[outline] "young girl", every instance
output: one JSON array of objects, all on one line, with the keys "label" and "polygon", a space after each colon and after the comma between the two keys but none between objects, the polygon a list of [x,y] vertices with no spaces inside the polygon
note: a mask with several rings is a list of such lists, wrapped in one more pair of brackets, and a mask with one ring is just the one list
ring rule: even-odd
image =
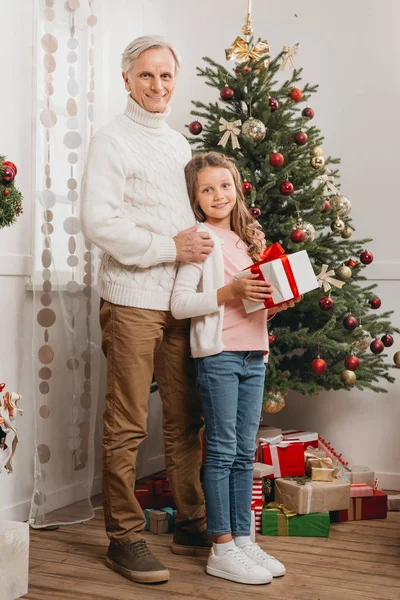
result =
[{"label": "young girl", "polygon": [[[200,224],[197,229],[209,231],[214,241],[213,251],[203,263],[182,263],[178,272],[172,297],[171,309],[174,318],[191,318],[190,342],[203,402],[206,435],[207,453],[204,471],[204,488],[207,511],[207,530],[214,538],[206,568],[208,574],[242,583],[253,584],[264,584],[285,573],[285,567],[250,540],[251,504],[255,440],[261,414],[265,372],[264,358],[268,348],[267,323],[267,310],[261,310],[246,315],[241,299],[259,302],[271,297],[272,290],[270,282],[257,280],[257,275],[250,274],[234,281],[233,276],[257,260],[261,245],[254,229],[254,223],[245,206],[240,175],[234,163],[224,155],[212,152],[196,155],[186,166],[185,173],[192,208]],[[281,306],[279,310],[294,306],[292,302]],[[278,310],[269,311],[269,316]]]}]

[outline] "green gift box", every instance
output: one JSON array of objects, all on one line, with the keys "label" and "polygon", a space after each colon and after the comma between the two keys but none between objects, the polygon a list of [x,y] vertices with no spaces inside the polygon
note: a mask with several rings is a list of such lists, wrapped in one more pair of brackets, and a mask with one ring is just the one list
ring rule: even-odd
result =
[{"label": "green gift box", "polygon": [[329,537],[330,517],[329,512],[314,513],[303,515],[297,515],[295,512],[285,508],[282,504],[273,503],[266,504],[262,511],[262,527],[261,531],[262,535],[273,536],[279,536],[318,537]]}]

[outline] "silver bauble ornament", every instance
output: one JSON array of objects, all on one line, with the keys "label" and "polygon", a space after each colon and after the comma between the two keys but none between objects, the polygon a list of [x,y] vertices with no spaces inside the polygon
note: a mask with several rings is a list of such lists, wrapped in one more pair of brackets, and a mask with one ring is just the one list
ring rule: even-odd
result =
[{"label": "silver bauble ornament", "polygon": [[344,195],[338,194],[329,199],[331,208],[339,217],[343,217],[348,215],[351,211],[352,207],[351,203]]},{"label": "silver bauble ornament", "polygon": [[343,264],[343,265],[336,270],[336,274],[342,281],[346,281],[350,279],[352,276],[352,270],[347,266]]},{"label": "silver bauble ornament", "polygon": [[264,124],[259,120],[252,117],[245,121],[242,127],[242,134],[246,137],[250,138],[254,141],[258,142],[262,141],[265,137],[266,133],[266,128]]},{"label": "silver bauble ornament", "polygon": [[307,222],[302,222],[301,227],[305,234],[305,242],[310,242],[314,241],[316,233],[314,226],[311,223]]},{"label": "silver bauble ornament", "polygon": [[350,226],[346,226],[344,230],[341,235],[342,238],[344,239],[348,239],[352,236],[353,232],[353,230]]},{"label": "silver bauble ornament", "polygon": [[356,338],[353,344],[356,348],[362,351],[364,351],[368,349],[372,340],[372,337],[368,331],[363,329],[359,327],[355,332],[355,336]]},{"label": "silver bauble ornament", "polygon": [[325,163],[325,158],[324,160],[323,156],[313,156],[311,160],[311,166],[315,169],[319,169],[323,167],[324,167]]},{"label": "silver bauble ornament", "polygon": [[343,220],[342,220],[338,218],[331,223],[331,230],[335,233],[342,233],[345,229],[346,226]]},{"label": "silver bauble ornament", "polygon": [[262,409],[264,412],[271,413],[276,413],[280,411],[284,408],[285,404],[285,397],[282,392],[278,391],[270,390],[265,394]]}]

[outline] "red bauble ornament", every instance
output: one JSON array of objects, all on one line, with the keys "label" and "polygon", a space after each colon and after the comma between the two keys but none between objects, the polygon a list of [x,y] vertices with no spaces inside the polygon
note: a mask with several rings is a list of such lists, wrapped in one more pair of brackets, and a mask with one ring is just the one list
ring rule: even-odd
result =
[{"label": "red bauble ornament", "polygon": [[302,116],[306,117],[311,120],[314,116],[314,110],[311,108],[309,107],[305,107],[302,112]]},{"label": "red bauble ornament", "polygon": [[370,345],[370,350],[375,354],[380,354],[384,349],[384,345],[381,340],[376,339],[372,341]]},{"label": "red bauble ornament", "polygon": [[350,315],[348,315],[348,316],[344,318],[343,323],[344,327],[348,330],[352,330],[356,328],[358,326],[358,322],[356,318],[354,316]]},{"label": "red bauble ornament", "polygon": [[296,102],[300,102],[302,99],[303,95],[301,90],[297,88],[293,88],[289,94],[290,98],[294,101]]},{"label": "red bauble ornament", "polygon": [[351,259],[350,259],[345,263],[349,268],[353,268],[357,267],[358,264],[357,261],[355,261]]},{"label": "red bauble ornament", "polygon": [[390,347],[393,345],[394,341],[393,336],[389,334],[385,334],[381,339],[381,340],[385,347]]},{"label": "red bauble ornament", "polygon": [[312,369],[315,374],[319,375],[323,374],[326,370],[327,368],[327,364],[324,360],[319,357],[315,359],[314,359],[311,364]]},{"label": "red bauble ornament", "polygon": [[296,228],[292,230],[290,237],[291,241],[295,243],[300,243],[304,241],[305,239],[305,233],[302,229],[298,228]]},{"label": "red bauble ornament", "polygon": [[284,181],[280,186],[280,191],[282,195],[288,196],[292,194],[294,190],[294,188],[293,184],[289,181]]},{"label": "red bauble ornament", "polygon": [[16,166],[13,162],[9,161],[4,161],[3,164],[4,167],[8,166],[9,167],[15,171],[15,174],[16,176],[18,171]]},{"label": "red bauble ornament", "polygon": [[258,207],[252,206],[248,209],[249,214],[255,219],[258,219],[261,215],[261,211]]},{"label": "red bauble ornament", "polygon": [[382,303],[380,299],[377,297],[370,301],[370,304],[371,308],[375,310],[380,308]]},{"label": "red bauble ornament", "polygon": [[334,300],[329,296],[328,296],[320,299],[319,303],[320,307],[323,311],[328,311],[333,309],[334,307]]},{"label": "red bauble ornament", "polygon": [[253,187],[251,183],[247,181],[244,181],[243,184],[243,189],[244,193],[250,193],[252,191]]},{"label": "red bauble ornament", "polygon": [[368,265],[372,263],[373,261],[373,254],[370,252],[366,250],[364,250],[360,256],[360,259],[363,264]]},{"label": "red bauble ornament", "polygon": [[7,166],[2,169],[2,181],[5,183],[11,183],[14,181],[16,173],[15,174],[15,170],[10,167]]},{"label": "red bauble ornament", "polygon": [[277,338],[275,334],[269,334],[268,338],[269,340],[269,345],[270,347],[274,345],[276,342]]},{"label": "red bauble ornament", "polygon": [[308,137],[306,133],[301,131],[302,132],[299,132],[295,135],[294,140],[296,144],[301,146],[306,144],[308,140]]},{"label": "red bauble ornament", "polygon": [[6,196],[8,196],[10,192],[9,191],[8,189],[4,189],[3,191],[3,195]]},{"label": "red bauble ornament", "polygon": [[279,107],[279,103],[276,99],[271,97],[269,100],[269,105],[271,112],[275,112]]},{"label": "red bauble ornament", "polygon": [[234,90],[232,90],[227,84],[220,92],[220,96],[222,100],[228,101],[232,99],[234,95]]},{"label": "red bauble ornament", "polygon": [[251,72],[250,71],[250,68],[247,64],[244,68],[244,72],[247,73]]},{"label": "red bauble ornament", "polygon": [[273,152],[269,157],[269,161],[272,166],[277,167],[281,167],[284,163],[284,157],[281,153],[277,152]]},{"label": "red bauble ornament", "polygon": [[0,383],[0,393],[3,391],[6,386],[6,384],[4,383]]},{"label": "red bauble ornament", "polygon": [[345,359],[344,363],[347,369],[351,371],[355,371],[359,368],[360,364],[360,361],[356,356],[352,355]]},{"label": "red bauble ornament", "polygon": [[202,127],[201,123],[197,121],[193,121],[189,126],[189,130],[192,135],[199,135],[202,131],[203,128]]},{"label": "red bauble ornament", "polygon": [[331,210],[331,206],[329,200],[324,200],[322,203],[321,208],[322,212],[327,213]]}]

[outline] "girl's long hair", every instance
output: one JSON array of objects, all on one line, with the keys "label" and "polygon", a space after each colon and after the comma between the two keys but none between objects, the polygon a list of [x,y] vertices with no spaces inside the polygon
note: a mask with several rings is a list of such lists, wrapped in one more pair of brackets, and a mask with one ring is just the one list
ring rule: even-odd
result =
[{"label": "girl's long hair", "polygon": [[248,212],[245,202],[243,193],[241,176],[233,160],[222,154],[217,152],[197,153],[185,167],[185,174],[191,206],[196,218],[200,222],[204,222],[206,217],[197,200],[198,182],[198,173],[203,169],[207,167],[216,167],[228,169],[232,175],[234,181],[236,192],[236,203],[231,213],[231,226],[233,230],[242,240],[248,246],[248,255],[255,261],[259,260],[258,252],[262,252],[262,246],[260,241],[251,225],[254,221]]}]

